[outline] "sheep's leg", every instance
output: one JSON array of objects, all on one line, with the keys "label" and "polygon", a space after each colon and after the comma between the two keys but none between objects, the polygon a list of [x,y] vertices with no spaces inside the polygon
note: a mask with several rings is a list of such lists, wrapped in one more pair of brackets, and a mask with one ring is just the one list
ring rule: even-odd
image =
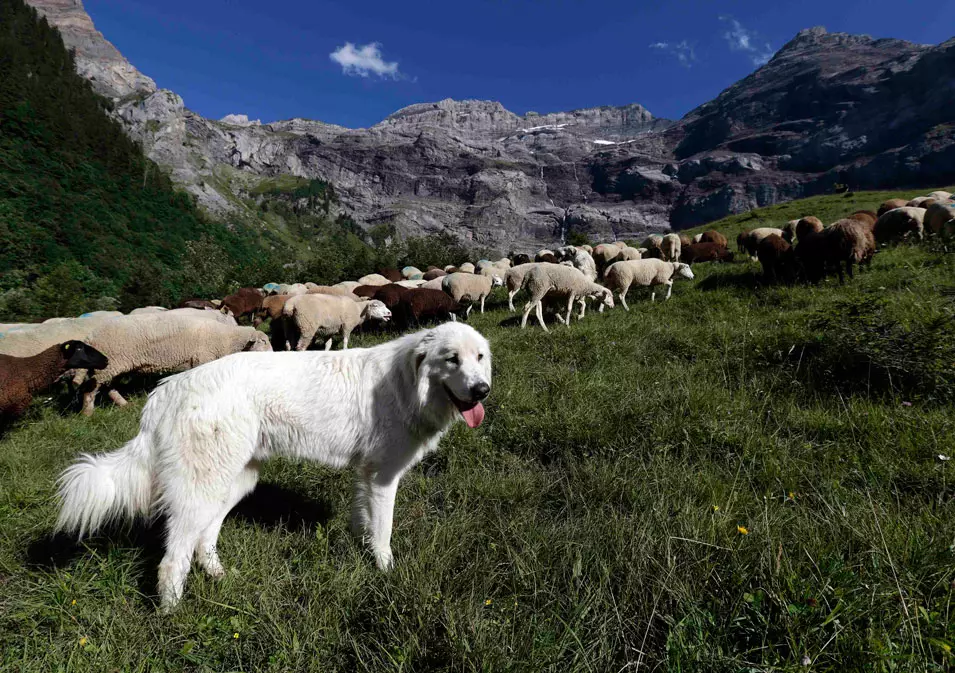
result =
[{"label": "sheep's leg", "polygon": [[853,279],[853,267],[852,269],[853,264],[851,259],[846,261],[846,270],[848,275],[850,279]]},{"label": "sheep's leg", "polygon": [[469,305],[466,310],[465,318],[468,319],[471,311],[473,307],[473,303]]},{"label": "sheep's leg", "polygon": [[586,301],[583,297],[579,300],[580,308],[580,312],[577,320],[581,320],[584,318],[586,311],[586,305],[587,307]]},{"label": "sheep's leg", "polygon": [[655,290],[652,290],[651,297],[651,302],[655,302]]},{"label": "sheep's leg", "polygon": [[485,310],[485,301],[486,295],[482,295],[481,298],[481,304],[480,308],[481,310],[481,314],[484,314]]},{"label": "sheep's leg", "polygon": [[673,279],[669,280],[667,284],[668,288],[665,298],[665,300],[668,300],[671,296],[673,283]]},{"label": "sheep's leg", "polygon": [[536,314],[539,322],[541,326],[545,332],[550,332],[546,325],[544,319],[543,315],[542,300],[538,299],[536,303]]},{"label": "sheep's leg", "polygon": [[[629,307],[626,301],[626,292],[622,290],[618,293],[619,295],[621,304],[627,312],[629,311]],[[603,304],[601,304],[601,311],[603,308]]]},{"label": "sheep's leg", "polygon": [[525,306],[521,322],[521,329],[525,329],[528,317],[531,311],[534,307],[534,302],[528,302]]},{"label": "sheep's leg", "polygon": [[508,302],[510,312],[515,312],[516,310],[513,303],[513,297],[518,293],[519,289],[518,290],[508,291]]},{"label": "sheep's leg", "polygon": [[344,333],[343,338],[343,350],[347,350],[348,348],[348,343],[350,335],[350,331],[348,331]]},{"label": "sheep's leg", "polygon": [[108,394],[109,398],[113,401],[113,403],[120,407],[125,407],[128,403],[119,392],[115,389],[110,389]]},{"label": "sheep's leg", "polygon": [[89,389],[84,392],[82,413],[87,416],[91,416],[93,414],[95,406],[95,399],[100,388],[100,384],[93,379],[89,379],[91,386]]},{"label": "sheep's leg", "polygon": [[455,313],[453,312],[449,312],[450,319],[452,322],[456,322],[457,321],[457,317]]},{"label": "sheep's leg", "polygon": [[329,337],[326,341],[324,349],[326,351],[330,351],[332,347],[333,343],[333,337]]},{"label": "sheep's leg", "polygon": [[296,351],[303,351],[307,350],[313,339],[316,333],[313,331],[308,332],[300,331],[299,338],[295,348]]},{"label": "sheep's leg", "polygon": [[568,299],[567,312],[565,322],[566,327],[570,325],[570,321],[573,310],[574,294],[570,292]]}]

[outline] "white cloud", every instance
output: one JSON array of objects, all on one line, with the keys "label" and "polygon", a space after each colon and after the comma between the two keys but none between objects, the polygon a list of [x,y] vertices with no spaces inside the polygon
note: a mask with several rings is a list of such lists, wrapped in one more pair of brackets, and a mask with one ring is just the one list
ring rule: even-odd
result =
[{"label": "white cloud", "polygon": [[399,78],[398,62],[387,62],[383,60],[380,48],[380,43],[374,42],[356,47],[353,43],[347,42],[329,55],[331,60],[341,65],[343,74],[354,76],[368,77],[373,74],[382,78],[386,77]]},{"label": "white cloud", "polygon": [[681,64],[686,67],[691,67],[691,63],[696,60],[694,49],[692,44],[685,40],[676,43],[660,42],[653,43],[649,45],[650,48],[660,50],[671,54],[676,57]]},{"label": "white cloud", "polygon": [[729,24],[728,29],[722,34],[728,43],[731,50],[744,52],[748,55],[754,65],[761,66],[768,62],[775,52],[769,43],[761,40],[757,34],[745,28],[736,18],[721,15],[719,19]]}]

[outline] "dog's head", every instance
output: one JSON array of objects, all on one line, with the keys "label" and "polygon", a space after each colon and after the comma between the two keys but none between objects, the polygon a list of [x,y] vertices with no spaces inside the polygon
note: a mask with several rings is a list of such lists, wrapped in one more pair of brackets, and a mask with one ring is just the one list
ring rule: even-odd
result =
[{"label": "dog's head", "polygon": [[471,326],[459,323],[446,323],[424,333],[414,352],[414,365],[419,395],[423,406],[434,404],[445,408],[449,414],[459,414],[471,429],[478,427],[484,419],[484,409],[481,401],[487,397],[491,388],[491,355],[489,342]]}]

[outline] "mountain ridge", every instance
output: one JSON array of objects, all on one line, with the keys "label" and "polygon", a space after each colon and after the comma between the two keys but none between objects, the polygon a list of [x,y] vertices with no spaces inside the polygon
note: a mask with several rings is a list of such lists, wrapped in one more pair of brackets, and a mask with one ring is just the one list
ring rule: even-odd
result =
[{"label": "mountain ridge", "polygon": [[[81,0],[29,0],[49,18],[76,48],[78,67],[99,91],[114,98],[114,113],[149,155],[216,217],[255,226],[261,225],[242,198],[257,181],[288,175],[333,183],[344,210],[366,228],[385,223],[404,236],[448,232],[466,241],[501,250],[554,243],[576,229],[594,238],[638,237],[647,232],[686,227],[737,212],[831,190],[841,184],[857,188],[942,183],[955,179],[955,137],[944,101],[955,98],[955,80],[944,72],[955,72],[955,39],[936,46],[825,31],[821,26],[800,31],[763,66],[676,121],[656,118],[639,103],[518,116],[496,101],[450,99],[406,106],[366,129],[354,129],[303,118],[256,124],[239,113],[214,122],[189,110],[175,92],[150,89],[151,80],[129,74],[122,55],[95,44],[93,23],[75,20]],[[56,24],[63,5],[69,5],[72,21]],[[117,85],[111,72],[130,75]]]}]

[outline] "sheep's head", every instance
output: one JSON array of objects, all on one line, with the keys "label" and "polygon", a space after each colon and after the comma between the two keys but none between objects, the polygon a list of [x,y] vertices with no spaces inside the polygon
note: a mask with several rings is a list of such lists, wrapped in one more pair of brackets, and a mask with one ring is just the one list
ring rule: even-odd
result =
[{"label": "sheep's head", "polygon": [[366,319],[380,320],[386,322],[392,317],[392,313],[382,301],[378,300],[369,300],[362,310],[362,316]]},{"label": "sheep's head", "polygon": [[676,275],[688,279],[693,279],[694,275],[689,264],[681,263],[674,263],[674,275]]},{"label": "sheep's head", "polygon": [[250,337],[244,351],[258,352],[271,351],[272,349],[268,337],[265,333],[255,330]]},{"label": "sheep's head", "polygon": [[613,294],[608,288],[597,285],[595,285],[594,290],[589,296],[600,300],[602,304],[608,308],[614,308]]},{"label": "sheep's head", "polygon": [[498,275],[492,275],[492,287],[503,286],[504,282],[502,277]]}]

